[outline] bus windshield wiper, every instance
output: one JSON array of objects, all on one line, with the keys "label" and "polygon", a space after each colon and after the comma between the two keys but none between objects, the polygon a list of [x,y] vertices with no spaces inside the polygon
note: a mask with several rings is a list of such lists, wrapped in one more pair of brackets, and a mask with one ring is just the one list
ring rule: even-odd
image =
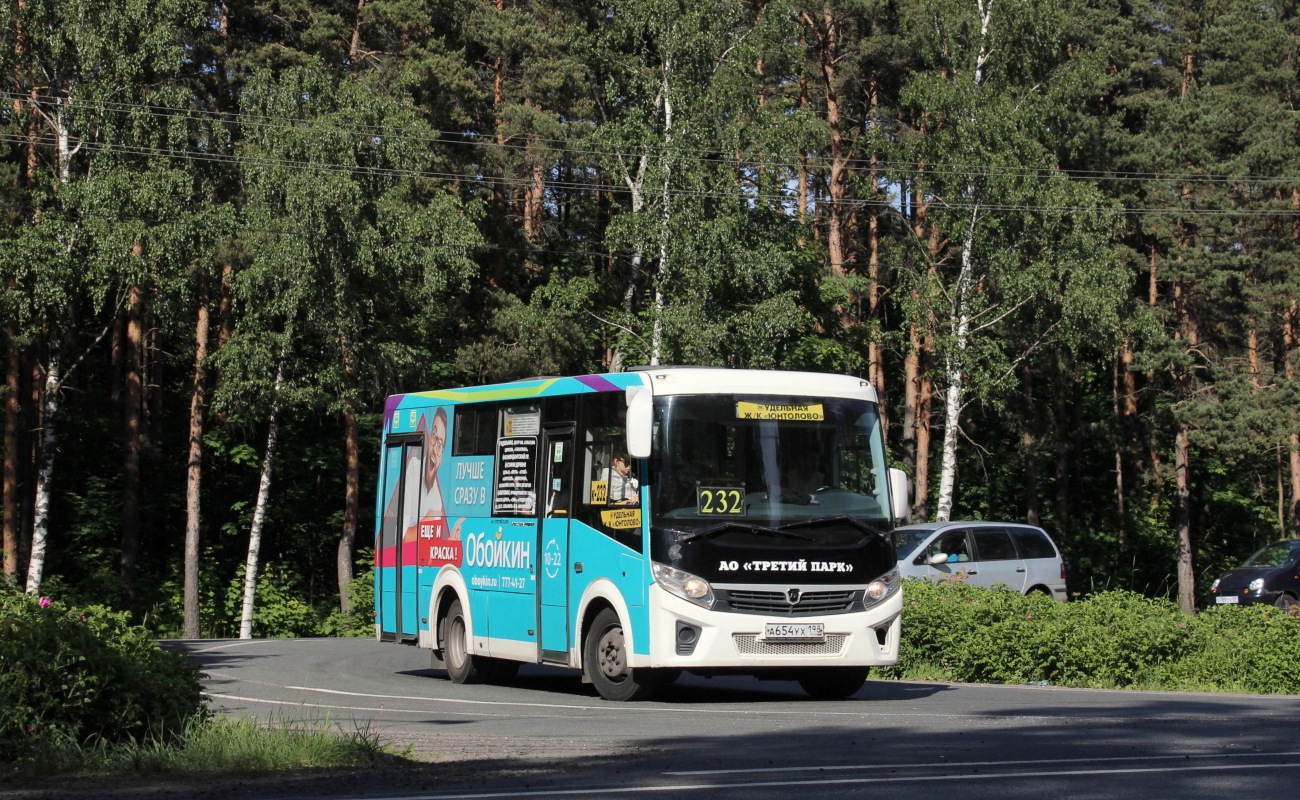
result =
[{"label": "bus windshield wiper", "polygon": [[846,524],[862,532],[884,537],[888,536],[883,530],[848,515],[837,515],[835,516],[819,517],[797,520],[781,525],[779,530],[787,532],[794,528],[821,526],[833,523]]},{"label": "bus windshield wiper", "polygon": [[719,523],[682,535],[679,541],[684,542],[703,537],[710,537],[733,530],[756,535],[769,537],[795,539],[812,542],[814,538],[806,535],[786,530],[728,521]]}]

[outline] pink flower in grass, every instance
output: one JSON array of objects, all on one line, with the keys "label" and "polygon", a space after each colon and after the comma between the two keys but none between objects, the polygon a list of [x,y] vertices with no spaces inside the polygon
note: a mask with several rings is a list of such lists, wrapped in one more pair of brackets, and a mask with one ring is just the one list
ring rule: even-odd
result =
[{"label": "pink flower in grass", "polygon": [[41,596],[38,601],[38,605],[42,608],[47,608],[51,605],[51,601],[49,597],[45,596]]}]

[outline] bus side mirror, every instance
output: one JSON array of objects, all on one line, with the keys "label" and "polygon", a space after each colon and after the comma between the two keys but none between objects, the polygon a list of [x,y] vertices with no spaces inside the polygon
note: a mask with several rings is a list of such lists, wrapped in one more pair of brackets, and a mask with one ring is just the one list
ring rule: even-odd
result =
[{"label": "bus side mirror", "polygon": [[635,386],[626,388],[627,411],[626,418],[626,442],[628,454],[633,458],[647,458],[651,455],[653,423],[652,394],[646,387]]},{"label": "bus side mirror", "polygon": [[904,521],[910,516],[908,482],[906,474],[903,470],[896,468],[889,468],[888,476],[892,514],[894,521]]}]

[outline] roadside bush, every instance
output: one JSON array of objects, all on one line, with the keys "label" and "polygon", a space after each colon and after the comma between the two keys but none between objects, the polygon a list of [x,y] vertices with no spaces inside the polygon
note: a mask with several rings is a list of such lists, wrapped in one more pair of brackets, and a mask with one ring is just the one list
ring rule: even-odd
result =
[{"label": "roadside bush", "polygon": [[1047,679],[1062,685],[1089,687],[1133,687],[1154,685],[1159,669],[1181,657],[1187,645],[1187,630],[1191,620],[1168,600],[1148,598],[1133,592],[1112,589],[1069,604],[1068,613],[1063,613]]},{"label": "roadside bush", "polygon": [[898,666],[878,672],[886,676],[1000,683],[1045,680],[1059,629],[1058,617],[1063,605],[1043,595],[1026,596],[1007,590],[991,590],[970,586],[958,581],[936,583],[911,578],[904,583],[903,635]]},{"label": "roadside bush", "polygon": [[875,671],[881,677],[997,683],[1044,683],[1078,687],[1224,691],[1263,693],[1300,693],[1300,622],[1269,606],[1215,607],[1189,618],[1170,601],[1147,598],[1128,591],[1107,591],[1067,604],[1039,595],[1024,596],[1009,590],[972,587],[959,582],[909,580],[904,583],[903,633],[898,665]]},{"label": "roadside bush", "polygon": [[[252,635],[261,638],[292,638],[318,635],[318,627],[322,614],[312,607],[300,587],[301,577],[286,567],[266,562],[258,571],[252,621]],[[236,635],[241,627],[245,567],[241,565],[227,587],[224,605],[224,620],[230,631],[223,631],[218,635]]]},{"label": "roadside bush", "polygon": [[52,745],[69,742],[85,744],[171,737],[203,710],[199,673],[183,655],[163,650],[142,627],[129,625],[125,614],[99,606],[75,608],[0,587],[0,750],[3,760],[16,763]]},{"label": "roadside bush", "polygon": [[1182,658],[1167,664],[1158,676],[1163,688],[1191,691],[1213,691],[1300,694],[1300,621],[1268,605],[1211,607],[1189,620],[1186,651]]},{"label": "roadside bush", "polygon": [[351,602],[351,610],[346,614],[336,608],[329,613],[320,625],[320,634],[326,636],[371,637],[375,636],[374,593],[374,583],[373,570],[367,569],[349,582],[347,586]]}]

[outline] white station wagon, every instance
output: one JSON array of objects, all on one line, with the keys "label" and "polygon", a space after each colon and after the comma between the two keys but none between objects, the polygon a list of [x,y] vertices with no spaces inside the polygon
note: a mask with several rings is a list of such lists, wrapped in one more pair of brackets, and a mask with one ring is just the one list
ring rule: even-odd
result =
[{"label": "white station wagon", "polygon": [[1001,584],[1021,593],[1041,592],[1061,601],[1067,600],[1064,565],[1059,549],[1043,529],[1019,523],[961,521],[942,523],[919,523],[895,528],[894,539],[900,572],[903,577],[915,577],[933,580],[958,580],[974,586],[991,587]]}]

